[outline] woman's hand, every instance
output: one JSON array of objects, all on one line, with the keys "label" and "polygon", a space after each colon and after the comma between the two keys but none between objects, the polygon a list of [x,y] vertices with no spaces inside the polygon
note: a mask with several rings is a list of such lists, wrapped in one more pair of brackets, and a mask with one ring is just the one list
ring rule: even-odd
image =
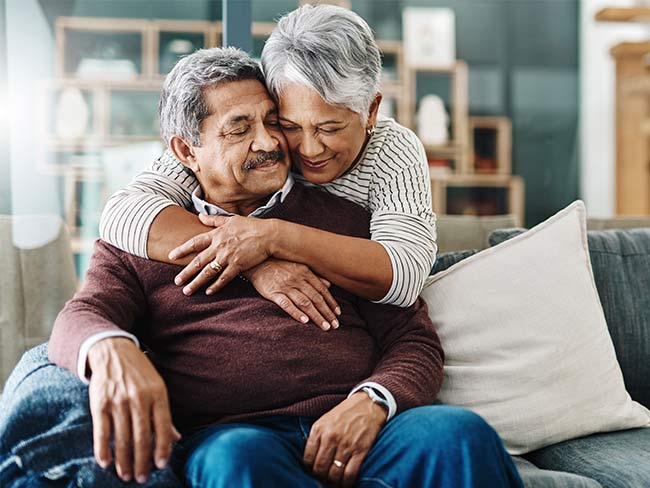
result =
[{"label": "woman's hand", "polygon": [[206,294],[212,294],[217,292],[238,275],[265,261],[271,254],[269,248],[269,237],[274,229],[272,220],[235,216],[231,217],[200,215],[201,222],[206,225],[212,225],[216,229],[198,235],[171,251],[169,258],[174,261],[190,254],[197,254],[192,260],[175,278],[175,283],[180,286],[193,277],[195,278],[183,288],[184,295],[190,295],[202,287],[212,282],[206,290]]},{"label": "woman's hand", "polygon": [[317,276],[305,265],[271,258],[243,274],[253,285],[260,295],[276,304],[297,321],[306,323],[310,320],[322,329],[338,328],[339,324],[336,318],[340,313],[340,307],[328,290],[330,283],[326,280]]}]

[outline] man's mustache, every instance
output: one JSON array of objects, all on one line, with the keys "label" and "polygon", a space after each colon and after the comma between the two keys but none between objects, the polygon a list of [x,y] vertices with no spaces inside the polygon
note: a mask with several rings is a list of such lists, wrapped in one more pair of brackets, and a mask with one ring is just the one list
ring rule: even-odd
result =
[{"label": "man's mustache", "polygon": [[285,160],[285,153],[280,149],[274,151],[268,152],[263,152],[259,154],[256,158],[245,162],[242,168],[245,172],[246,171],[253,169],[261,165],[270,161],[274,162],[281,161]]}]

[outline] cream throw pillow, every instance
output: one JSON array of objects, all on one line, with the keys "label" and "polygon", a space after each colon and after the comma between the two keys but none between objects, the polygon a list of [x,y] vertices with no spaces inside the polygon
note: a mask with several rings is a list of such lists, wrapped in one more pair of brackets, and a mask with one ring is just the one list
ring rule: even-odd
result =
[{"label": "cream throw pillow", "polygon": [[551,444],[592,433],[650,426],[650,411],[632,400],[626,391],[595,285],[587,245],[585,207],[581,201],[577,201],[533,229],[501,244],[469,257],[435,276],[422,294],[428,304],[431,318],[437,329],[446,355],[443,386],[438,397],[443,403],[465,407],[479,414],[497,430],[511,454],[521,454]]}]

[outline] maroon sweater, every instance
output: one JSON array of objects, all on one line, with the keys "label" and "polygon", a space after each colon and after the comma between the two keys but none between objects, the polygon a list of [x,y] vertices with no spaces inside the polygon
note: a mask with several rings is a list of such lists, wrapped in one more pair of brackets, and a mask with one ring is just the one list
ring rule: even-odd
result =
[{"label": "maroon sweater", "polygon": [[[213,297],[200,293],[186,298],[172,280],[181,267],[132,256],[102,241],[97,241],[84,286],[58,315],[50,340],[49,355],[52,361],[75,372],[79,348],[86,339],[99,332],[122,329],[135,334],[150,351],[152,361],[164,379],[168,388],[173,417],[182,432],[217,422],[274,414],[320,416],[345,399],[353,387],[364,381],[376,381],[390,390],[397,403],[398,411],[429,403],[435,398],[442,381],[443,354],[424,302],[420,299],[410,308],[374,304],[333,285],[331,292],[341,307],[340,329],[324,332],[312,324],[304,325],[295,321],[273,303],[261,297],[250,283],[236,279]],[[341,234],[369,238],[369,216],[365,210],[353,203],[318,190],[296,184],[283,203],[266,214],[264,218],[278,218]]]}]

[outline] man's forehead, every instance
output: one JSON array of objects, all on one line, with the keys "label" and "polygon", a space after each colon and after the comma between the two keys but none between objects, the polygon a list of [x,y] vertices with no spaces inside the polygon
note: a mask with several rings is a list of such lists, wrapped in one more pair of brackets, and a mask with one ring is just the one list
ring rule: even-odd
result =
[{"label": "man's forehead", "polygon": [[220,125],[244,120],[248,120],[267,115],[277,111],[276,106],[263,85],[256,80],[246,80],[226,83],[209,88],[206,94],[206,98],[210,111],[210,116],[214,116]]}]

